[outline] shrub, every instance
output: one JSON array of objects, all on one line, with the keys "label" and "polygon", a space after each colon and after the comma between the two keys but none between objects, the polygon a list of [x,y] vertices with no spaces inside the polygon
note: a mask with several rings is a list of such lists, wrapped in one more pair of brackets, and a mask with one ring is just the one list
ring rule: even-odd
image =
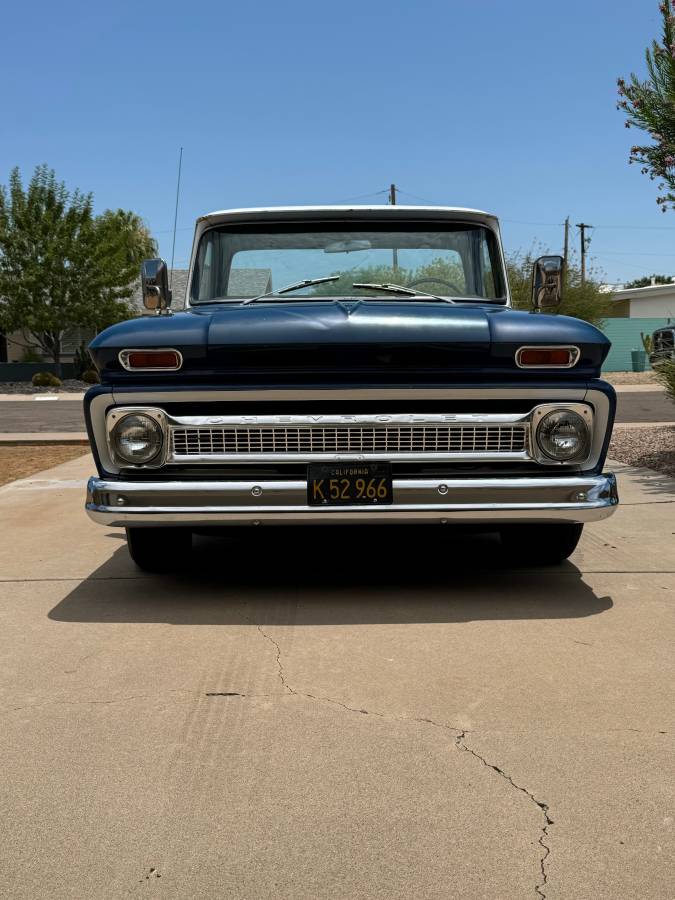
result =
[{"label": "shrub", "polygon": [[21,362],[24,363],[37,363],[42,362],[42,357],[40,353],[35,349],[30,347],[26,347],[22,355]]},{"label": "shrub", "polygon": [[94,369],[88,369],[82,373],[81,378],[82,381],[88,384],[96,384],[100,382],[98,374]]},{"label": "shrub", "polygon": [[656,377],[663,385],[668,396],[675,402],[675,360],[668,360],[659,364],[654,370]]},{"label": "shrub", "polygon": [[73,362],[75,371],[75,377],[84,380],[83,374],[91,369],[91,359],[84,343],[81,343],[76,350],[73,358]]},{"label": "shrub", "polygon": [[32,376],[32,383],[34,386],[45,387],[60,387],[62,383],[60,379],[57,376],[50,372],[38,372]]}]

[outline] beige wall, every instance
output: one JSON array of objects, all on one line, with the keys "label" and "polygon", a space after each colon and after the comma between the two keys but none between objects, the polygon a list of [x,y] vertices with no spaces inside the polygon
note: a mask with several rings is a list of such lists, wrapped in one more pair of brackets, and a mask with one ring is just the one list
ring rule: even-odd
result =
[{"label": "beige wall", "polygon": [[630,299],[630,314],[631,318],[656,318],[661,317],[665,318],[670,317],[675,318],[675,289],[670,296],[635,299]]},{"label": "beige wall", "polygon": [[[15,332],[7,336],[7,362],[21,362],[27,345],[31,347],[42,356],[45,361],[51,361],[49,357],[45,355],[31,337],[22,332]],[[64,334],[63,345],[62,362],[72,361],[74,352],[82,340],[86,346],[94,334],[80,329]]]}]

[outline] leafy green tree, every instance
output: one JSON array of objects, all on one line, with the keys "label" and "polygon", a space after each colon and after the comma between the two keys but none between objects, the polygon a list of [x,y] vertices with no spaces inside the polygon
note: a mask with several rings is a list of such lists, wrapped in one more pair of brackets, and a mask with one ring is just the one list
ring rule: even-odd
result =
[{"label": "leafy green tree", "polygon": [[637,127],[648,135],[652,143],[632,146],[628,162],[641,165],[641,171],[653,180],[657,180],[660,193],[656,200],[664,212],[670,207],[675,207],[675,20],[673,0],[664,0],[659,6],[662,17],[662,33],[660,41],[654,40],[645,53],[648,78],[644,81],[632,72],[627,83],[622,77],[617,80],[619,97],[618,108],[626,113],[626,128]]},{"label": "leafy green tree", "polygon": [[660,275],[653,275],[651,276],[645,276],[625,284],[625,289],[631,289],[651,286],[653,284],[671,284],[673,280],[672,276]]},{"label": "leafy green tree", "polygon": [[[447,282],[453,284],[461,291],[465,290],[465,279],[461,265],[438,258],[425,266],[421,266],[413,270],[398,266],[388,265],[368,266],[334,273],[340,275],[339,280],[316,286],[311,289],[311,296],[349,296],[361,291],[352,290],[353,283],[391,283],[404,286],[424,278],[426,282],[418,287],[421,291],[427,290],[433,293],[448,293]],[[368,292],[364,289],[363,295],[368,297]]]},{"label": "leafy green tree", "polygon": [[[440,294],[447,293],[447,281],[455,285],[462,292],[465,288],[465,280],[461,265],[438,259],[427,265],[414,270],[390,266],[373,266],[342,272],[338,281],[316,286],[311,289],[310,296],[349,296],[355,293],[352,287],[353,282],[393,283],[406,286],[421,279],[429,279],[418,288]],[[579,318],[598,325],[611,314],[611,295],[600,290],[599,282],[590,275],[582,286],[580,268],[572,262],[566,271],[566,280],[562,304],[554,311]],[[534,257],[532,253],[523,254],[518,252],[507,255],[507,272],[514,308],[531,310],[531,280]]]},{"label": "leafy green tree", "polygon": [[[562,302],[555,312],[584,320],[598,326],[611,314],[612,307],[611,294],[601,291],[599,282],[590,275],[582,285],[580,269],[572,259],[567,264]],[[531,286],[532,270],[535,257],[532,253],[515,252],[507,255],[507,269],[513,305],[517,309],[531,309]]]},{"label": "leafy green tree", "polygon": [[0,187],[0,332],[25,331],[56,364],[61,361],[63,336],[70,329],[82,327],[98,330],[134,314],[128,303],[141,259],[156,254],[155,242],[138,216],[125,210],[107,211],[97,217],[93,213],[92,195],[68,191],[64,183],[57,181],[54,171],[44,165],[37,167],[27,187],[23,186],[18,168],[11,171],[8,188]]}]

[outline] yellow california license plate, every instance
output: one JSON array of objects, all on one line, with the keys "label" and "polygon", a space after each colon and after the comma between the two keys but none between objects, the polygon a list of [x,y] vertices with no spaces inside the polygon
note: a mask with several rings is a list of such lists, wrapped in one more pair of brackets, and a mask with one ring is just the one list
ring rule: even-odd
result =
[{"label": "yellow california license plate", "polygon": [[312,506],[369,505],[385,505],[393,503],[393,496],[391,466],[389,463],[373,462],[375,463],[345,463],[309,464],[308,469],[308,503]]}]

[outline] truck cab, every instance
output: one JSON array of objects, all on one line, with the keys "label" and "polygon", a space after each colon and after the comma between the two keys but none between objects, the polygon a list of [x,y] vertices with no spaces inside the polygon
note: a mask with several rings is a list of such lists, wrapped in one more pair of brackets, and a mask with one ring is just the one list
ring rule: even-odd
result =
[{"label": "truck cab", "polygon": [[498,532],[507,555],[536,564],[558,563],[573,551],[585,523],[609,517],[618,502],[615,477],[603,470],[615,412],[615,391],[599,377],[610,342],[587,322],[553,314],[562,288],[562,259],[543,256],[533,267],[533,311],[514,310],[511,303],[497,217],[477,210],[441,207],[343,206],[228,210],[204,215],[197,221],[184,310],[172,314],[166,265],[159,259],[145,262],[142,274],[144,301],[151,315],[128,320],[99,333],[89,348],[102,381],[85,395],[86,420],[97,471],[88,484],[86,509],[93,522],[125,529],[131,556],[142,569],[162,570],[189,556],[193,532],[232,526],[257,527],[382,524],[470,525]]}]

